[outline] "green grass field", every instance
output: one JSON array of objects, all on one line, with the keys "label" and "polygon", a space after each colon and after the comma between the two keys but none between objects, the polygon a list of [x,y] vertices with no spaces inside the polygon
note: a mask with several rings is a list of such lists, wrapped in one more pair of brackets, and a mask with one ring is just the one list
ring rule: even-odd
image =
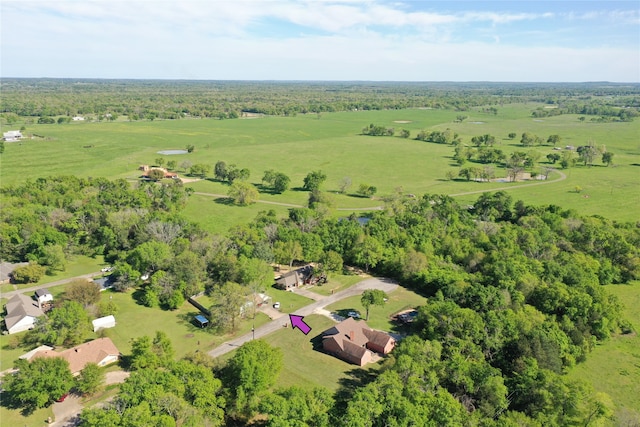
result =
[{"label": "green grass field", "polygon": [[[26,134],[33,133],[49,138],[7,144],[2,160],[1,184],[5,186],[40,176],[72,173],[77,175],[137,179],[139,164],[153,164],[157,157],[213,165],[219,160],[251,169],[250,181],[258,185],[265,170],[275,169],[290,176],[292,189],[280,195],[260,194],[263,201],[306,205],[308,193],[295,190],[309,171],[322,169],[328,177],[323,189],[335,192],[344,177],[351,177],[353,191],[362,183],[377,186],[379,196],[392,193],[399,187],[412,194],[435,193],[454,194],[509,186],[515,198],[531,203],[553,203],[588,214],[597,214],[620,220],[634,220],[640,200],[639,166],[640,162],[640,121],[625,123],[602,123],[580,122],[576,115],[565,115],[535,120],[529,115],[537,104],[501,106],[497,117],[473,110],[466,113],[470,118],[461,123],[454,123],[456,111],[410,109],[405,110],[344,112],[323,114],[321,120],[315,115],[300,115],[296,117],[268,117],[250,120],[192,120],[95,123],[73,123],[65,125],[28,125]],[[615,154],[614,167],[570,168],[565,181],[536,187],[516,189],[520,184],[482,183],[445,180],[445,172],[460,170],[452,162],[453,147],[394,137],[371,137],[359,135],[361,129],[371,123],[410,130],[414,137],[420,129],[444,129],[448,127],[459,133],[466,144],[472,136],[489,133],[497,137],[499,147],[507,153],[522,149],[517,140],[506,139],[509,132],[532,132],[544,138],[551,134],[562,135],[562,145],[581,145],[591,139]],[[284,215],[286,208],[260,203],[248,208],[233,207],[205,196],[193,196],[186,213],[210,230],[225,231],[231,224],[244,222],[261,210],[273,208]],[[345,209],[380,205],[380,201],[335,194],[335,207]],[[227,194],[228,186],[211,180],[188,184],[201,193]],[[164,156],[157,154],[158,150],[183,148],[188,144],[195,144],[196,150],[191,154]],[[552,150],[549,146],[534,147],[544,156]],[[581,194],[570,193],[577,184],[584,188]],[[464,203],[475,200],[478,195],[459,198]],[[497,168],[497,176],[506,175],[505,171]]]},{"label": "green grass field", "polygon": [[607,285],[607,290],[618,297],[624,306],[624,315],[631,323],[635,332],[632,334],[615,336],[597,347],[587,356],[587,360],[570,371],[569,378],[588,380],[593,385],[596,391],[607,393],[616,405],[618,411],[626,409],[637,412],[635,413],[640,420],[640,338],[637,334],[640,330],[640,314],[637,309],[640,305],[640,282],[636,282],[626,285]]}]

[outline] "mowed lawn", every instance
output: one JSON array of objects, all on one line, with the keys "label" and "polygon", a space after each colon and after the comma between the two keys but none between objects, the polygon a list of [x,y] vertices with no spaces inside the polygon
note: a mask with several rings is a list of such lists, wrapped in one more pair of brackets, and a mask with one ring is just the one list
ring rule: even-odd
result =
[{"label": "mowed lawn", "polygon": [[[418,307],[427,304],[427,298],[401,286],[399,286],[396,290],[388,294],[388,299],[383,306],[371,306],[369,310],[369,319],[366,323],[372,328],[387,331],[397,330],[399,325],[391,320],[392,316],[401,311]],[[366,311],[361,303],[361,296],[354,296],[327,306],[326,309],[344,316],[350,311],[355,311],[359,313],[363,320],[366,316]]]},{"label": "mowed lawn", "polygon": [[378,370],[381,362],[367,365],[361,368],[341,360],[315,349],[313,345],[321,347],[321,339],[318,335],[335,324],[332,320],[320,315],[305,316],[304,320],[313,330],[306,336],[297,329],[285,328],[267,336],[263,339],[271,345],[282,349],[284,356],[284,366],[275,387],[285,387],[296,386],[308,388],[321,386],[334,391],[353,379],[367,372]]},{"label": "mowed lawn", "polygon": [[570,371],[569,378],[583,379],[591,383],[597,391],[607,393],[615,404],[617,410],[629,409],[636,412],[636,416],[640,417],[640,335],[640,313],[638,309],[640,305],[640,282],[636,281],[626,285],[609,285],[605,288],[612,294],[617,296],[623,305],[625,318],[630,321],[635,332],[628,335],[618,335],[599,345],[587,356],[587,360]]}]

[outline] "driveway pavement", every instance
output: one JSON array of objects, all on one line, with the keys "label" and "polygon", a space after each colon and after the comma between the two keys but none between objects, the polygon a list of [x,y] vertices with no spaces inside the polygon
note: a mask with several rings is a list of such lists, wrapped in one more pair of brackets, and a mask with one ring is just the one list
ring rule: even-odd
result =
[{"label": "driveway pavement", "polygon": [[[382,278],[370,278],[360,282],[353,286],[347,289],[325,297],[315,302],[301,308],[291,314],[302,316],[313,314],[316,310],[320,310],[333,303],[352,296],[360,295],[364,290],[371,289],[378,289],[388,293],[396,289],[398,285],[390,279]],[[226,342],[212,350],[208,354],[213,357],[217,357],[232,351],[253,338],[252,333],[248,333],[233,340]],[[255,338],[260,338],[285,327],[289,327],[289,319],[284,317],[272,321],[255,329]]]},{"label": "driveway pavement", "polygon": [[90,279],[104,274],[106,273],[100,272],[95,272],[74,277],[51,282],[46,283],[39,285],[26,288],[19,289],[12,291],[2,293],[2,297],[8,299],[12,297],[17,294],[22,294],[27,293],[34,292],[39,289],[44,288],[65,284],[77,279]]}]

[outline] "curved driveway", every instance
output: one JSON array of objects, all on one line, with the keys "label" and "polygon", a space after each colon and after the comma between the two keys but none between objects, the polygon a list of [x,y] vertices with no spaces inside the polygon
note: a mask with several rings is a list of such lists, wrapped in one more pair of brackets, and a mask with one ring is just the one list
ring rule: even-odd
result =
[{"label": "curved driveway", "polygon": [[[398,285],[390,279],[382,278],[368,278],[347,289],[321,299],[297,310],[291,314],[302,316],[306,316],[333,303],[352,296],[360,295],[364,290],[371,289],[378,289],[388,293],[396,289]],[[231,351],[254,338],[251,332],[225,343],[207,353],[211,356],[218,357]],[[255,338],[260,338],[283,328],[284,323],[289,323],[289,319],[280,318],[272,321],[255,329]]]}]

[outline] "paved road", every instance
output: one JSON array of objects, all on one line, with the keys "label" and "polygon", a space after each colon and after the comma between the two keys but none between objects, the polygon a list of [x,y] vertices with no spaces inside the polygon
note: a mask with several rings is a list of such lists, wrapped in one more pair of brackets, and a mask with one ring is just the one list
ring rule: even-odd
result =
[{"label": "paved road", "polygon": [[[291,314],[306,316],[311,314],[333,303],[352,296],[360,295],[364,290],[371,289],[378,289],[388,293],[396,289],[398,285],[394,281],[384,278],[370,278],[360,282],[353,286],[347,289],[321,299],[315,302],[301,308]],[[217,357],[232,351],[253,338],[253,334],[251,332],[225,343],[207,353],[213,357]],[[255,338],[260,338],[278,330],[282,329],[284,324],[289,324],[289,318],[281,318],[272,321],[255,329]]]},{"label": "paved road", "polygon": [[63,284],[65,284],[77,279],[88,279],[99,276],[105,274],[102,272],[95,272],[74,277],[51,282],[46,283],[39,285],[7,292],[1,294],[3,298],[10,298],[17,294],[22,294],[32,292],[34,292],[39,289],[47,287],[51,287]]}]

